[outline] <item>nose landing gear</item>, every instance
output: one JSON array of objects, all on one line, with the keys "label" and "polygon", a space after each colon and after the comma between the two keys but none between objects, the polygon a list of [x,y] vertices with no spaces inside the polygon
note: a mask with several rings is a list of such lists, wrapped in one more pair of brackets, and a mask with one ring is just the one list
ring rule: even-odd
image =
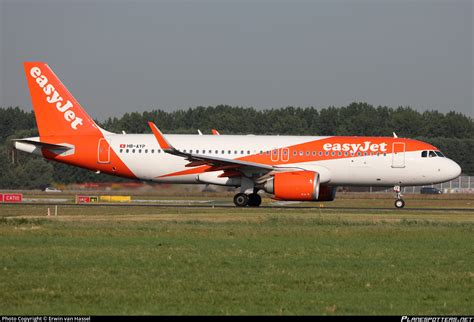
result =
[{"label": "nose landing gear", "polygon": [[394,204],[396,208],[403,208],[405,205],[405,201],[401,198],[402,196],[401,191],[401,187],[399,186],[394,186],[394,189],[393,189],[396,194],[396,199]]},{"label": "nose landing gear", "polygon": [[405,201],[402,199],[397,199],[395,202],[395,207],[398,208],[403,208],[405,205]]}]

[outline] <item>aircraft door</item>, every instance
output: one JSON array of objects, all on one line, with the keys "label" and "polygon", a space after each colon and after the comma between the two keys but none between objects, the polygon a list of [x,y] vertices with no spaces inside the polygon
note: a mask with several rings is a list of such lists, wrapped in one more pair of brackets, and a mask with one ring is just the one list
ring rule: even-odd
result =
[{"label": "aircraft door", "polygon": [[104,163],[102,164],[110,163],[110,145],[105,138],[100,138],[98,144],[98,163]]},{"label": "aircraft door", "polygon": [[273,162],[277,162],[279,159],[279,152],[280,152],[278,148],[273,148],[271,151],[271,161]]},{"label": "aircraft door", "polygon": [[394,142],[392,145],[392,167],[395,168],[404,168],[405,166],[405,143],[401,142]]}]

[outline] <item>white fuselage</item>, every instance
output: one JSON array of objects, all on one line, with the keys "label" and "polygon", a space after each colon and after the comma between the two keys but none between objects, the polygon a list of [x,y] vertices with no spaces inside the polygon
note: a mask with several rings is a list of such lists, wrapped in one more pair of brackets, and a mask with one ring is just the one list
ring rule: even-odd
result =
[{"label": "white fuselage", "polygon": [[[336,154],[334,158],[328,160],[323,158],[327,151],[305,148],[305,143],[317,141],[328,137],[295,136],[210,135],[166,135],[177,150],[234,159],[255,155],[267,158],[269,164],[287,167],[318,171],[321,176],[321,183],[332,185],[358,185],[389,186],[398,184],[405,185],[422,185],[447,181],[459,175],[461,169],[454,161],[442,157],[422,158],[421,151],[407,151],[396,155],[392,153],[377,153],[345,156],[343,152],[328,152]],[[186,166],[189,162],[181,157],[168,154],[161,150],[154,136],[147,134],[113,134],[105,136],[113,150],[139,179],[159,182],[182,183],[199,183],[196,173],[173,175],[169,175],[177,172],[189,170]],[[283,149],[298,145],[302,146],[296,152],[289,149],[285,155]],[[308,153],[311,160],[297,161],[302,152],[306,158]],[[323,153],[323,157],[319,157],[319,153]],[[262,156],[259,151],[264,151]]]}]

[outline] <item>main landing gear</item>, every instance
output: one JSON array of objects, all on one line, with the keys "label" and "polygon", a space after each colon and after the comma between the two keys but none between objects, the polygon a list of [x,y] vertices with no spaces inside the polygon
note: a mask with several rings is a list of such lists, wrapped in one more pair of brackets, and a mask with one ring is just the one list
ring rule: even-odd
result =
[{"label": "main landing gear", "polygon": [[396,208],[403,208],[405,205],[405,201],[401,198],[402,196],[401,191],[401,187],[399,186],[394,186],[394,191],[396,194],[396,200],[394,204]]},{"label": "main landing gear", "polygon": [[262,201],[261,196],[256,193],[247,194],[243,193],[239,193],[234,196],[234,204],[238,207],[243,207],[247,206],[252,207],[259,207]]}]

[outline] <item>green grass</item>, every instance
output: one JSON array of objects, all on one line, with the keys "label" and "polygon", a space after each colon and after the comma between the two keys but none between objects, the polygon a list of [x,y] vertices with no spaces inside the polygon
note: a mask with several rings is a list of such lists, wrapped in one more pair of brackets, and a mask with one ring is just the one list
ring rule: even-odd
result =
[{"label": "green grass", "polygon": [[472,315],[474,298],[474,217],[472,212],[430,214],[399,211],[348,211],[321,209],[217,209],[126,207],[92,207],[60,206],[59,217],[46,217],[46,206],[3,206],[0,211],[0,313],[5,315],[96,314],[319,314]]}]

